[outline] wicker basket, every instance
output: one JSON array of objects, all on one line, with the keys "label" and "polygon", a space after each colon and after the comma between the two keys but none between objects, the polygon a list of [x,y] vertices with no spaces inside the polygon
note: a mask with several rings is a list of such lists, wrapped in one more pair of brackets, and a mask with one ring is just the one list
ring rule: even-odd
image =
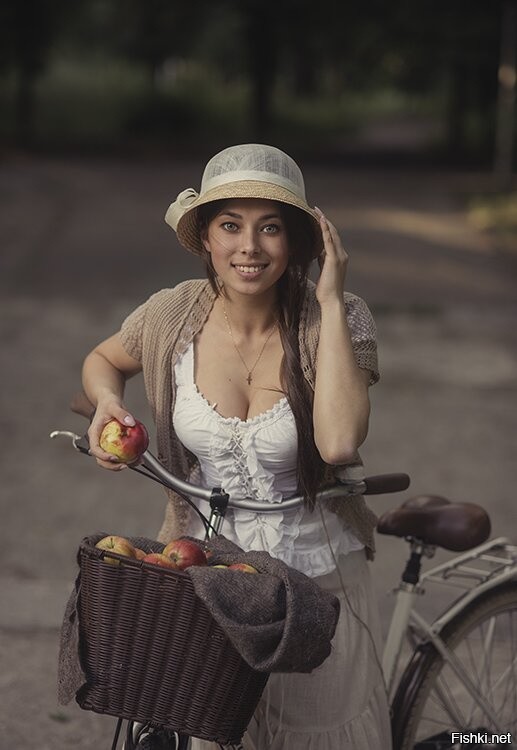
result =
[{"label": "wicker basket", "polygon": [[[269,675],[255,671],[245,663],[194,591],[194,587],[188,574],[108,553],[94,546],[104,534],[98,534],[84,539],[79,548],[81,575],[79,606],[81,660],[88,682],[78,693],[77,700],[81,708],[115,716],[164,726],[186,734],[224,744],[239,743],[255,709]],[[129,540],[147,552],[163,550],[163,544],[140,538]],[[119,559],[120,565],[110,565],[102,560],[105,555]]]}]

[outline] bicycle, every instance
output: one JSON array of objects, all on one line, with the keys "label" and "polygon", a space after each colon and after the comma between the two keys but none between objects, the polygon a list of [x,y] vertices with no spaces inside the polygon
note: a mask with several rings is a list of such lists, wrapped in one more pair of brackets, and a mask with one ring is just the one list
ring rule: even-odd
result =
[{"label": "bicycle", "polygon": [[[380,517],[377,532],[406,539],[410,546],[410,554],[396,592],[396,597],[382,659],[382,671],[390,702],[393,745],[394,750],[457,750],[467,745],[478,749],[494,747],[497,739],[512,747],[517,734],[517,547],[504,537],[488,541],[490,522],[484,510],[474,504],[450,502],[443,498],[421,496],[410,500]],[[206,526],[207,536],[220,532],[228,506],[266,513],[276,511],[252,499],[233,500],[220,488],[202,488],[173,477],[148,450],[135,470],[184,496],[201,498],[210,504],[211,512]],[[342,479],[335,486],[318,493],[318,501],[338,496],[349,499],[359,495],[398,492],[407,489],[410,478],[405,474],[391,474],[351,481]],[[461,592],[457,599],[430,623],[417,612],[415,602],[424,592],[424,582],[458,588]],[[463,553],[421,574],[422,557],[432,558],[439,547]],[[152,728],[128,722],[124,750],[133,750]],[[88,453],[88,439],[67,431],[55,431],[50,436],[67,435],[79,452]],[[168,750],[187,750],[190,738],[173,731]],[[304,500],[298,496],[283,501],[282,509],[298,507]],[[412,652],[403,669],[402,646],[406,640]],[[112,748],[116,750],[122,721],[118,721]]]}]

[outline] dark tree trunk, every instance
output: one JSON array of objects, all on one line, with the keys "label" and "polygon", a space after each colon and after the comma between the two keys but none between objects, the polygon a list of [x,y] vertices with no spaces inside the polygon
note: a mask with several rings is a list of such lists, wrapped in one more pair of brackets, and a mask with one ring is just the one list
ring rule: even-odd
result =
[{"label": "dark tree trunk", "polygon": [[300,35],[296,40],[296,45],[294,51],[294,90],[296,95],[308,97],[314,95],[317,91],[317,67],[312,53],[306,37]]},{"label": "dark tree trunk", "polygon": [[452,62],[450,69],[450,82],[448,96],[447,119],[447,148],[453,160],[463,155],[466,147],[466,116],[468,105],[468,72],[463,62],[457,60]]},{"label": "dark tree trunk", "polygon": [[15,124],[16,142],[19,147],[26,147],[31,145],[33,141],[33,130],[34,120],[36,84],[36,77],[35,73],[23,68],[19,69],[17,88],[15,94]]},{"label": "dark tree trunk", "polygon": [[503,7],[501,30],[500,62],[498,79],[499,85],[497,107],[494,170],[500,191],[511,190],[515,141],[515,108],[517,61],[517,0],[505,0]]},{"label": "dark tree trunk", "polygon": [[[246,24],[248,59],[248,68],[250,76],[252,91],[250,106],[251,123],[254,136],[260,141],[265,139],[271,128],[272,109],[272,98],[277,72],[277,40],[273,25],[268,17],[268,3],[255,1],[248,5]],[[263,33],[266,28],[267,34]]]}]

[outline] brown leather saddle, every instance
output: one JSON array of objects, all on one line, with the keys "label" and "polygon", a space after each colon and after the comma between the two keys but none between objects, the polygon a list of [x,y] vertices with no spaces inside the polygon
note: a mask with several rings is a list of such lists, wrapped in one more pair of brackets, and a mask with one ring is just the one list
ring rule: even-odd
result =
[{"label": "brown leather saddle", "polygon": [[491,528],[490,518],[483,508],[473,503],[462,503],[452,502],[440,496],[422,495],[410,499],[397,508],[389,510],[380,517],[377,526],[378,533],[400,537],[410,537],[429,545],[434,545],[453,551],[466,551],[486,541],[490,534]]}]

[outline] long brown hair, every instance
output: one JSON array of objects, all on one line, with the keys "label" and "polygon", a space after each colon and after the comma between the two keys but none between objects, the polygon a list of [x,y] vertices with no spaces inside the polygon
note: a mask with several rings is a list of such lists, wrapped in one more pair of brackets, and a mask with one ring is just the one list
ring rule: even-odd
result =
[{"label": "long brown hair", "polygon": [[[305,497],[306,506],[313,510],[315,503],[315,495],[323,478],[324,464],[314,442],[313,413],[313,392],[303,373],[299,343],[299,332],[301,315],[306,293],[309,268],[313,257],[316,240],[313,222],[298,208],[278,202],[278,207],[285,225],[289,247],[289,261],[286,270],[278,282],[279,315],[278,319],[279,331],[284,354],[281,362],[280,383],[293,413],[297,431],[297,467],[298,489]],[[205,233],[212,218],[217,215],[226,201],[220,200],[199,206],[197,216],[200,233]],[[209,283],[218,297],[221,292],[210,254],[204,255]]]}]

